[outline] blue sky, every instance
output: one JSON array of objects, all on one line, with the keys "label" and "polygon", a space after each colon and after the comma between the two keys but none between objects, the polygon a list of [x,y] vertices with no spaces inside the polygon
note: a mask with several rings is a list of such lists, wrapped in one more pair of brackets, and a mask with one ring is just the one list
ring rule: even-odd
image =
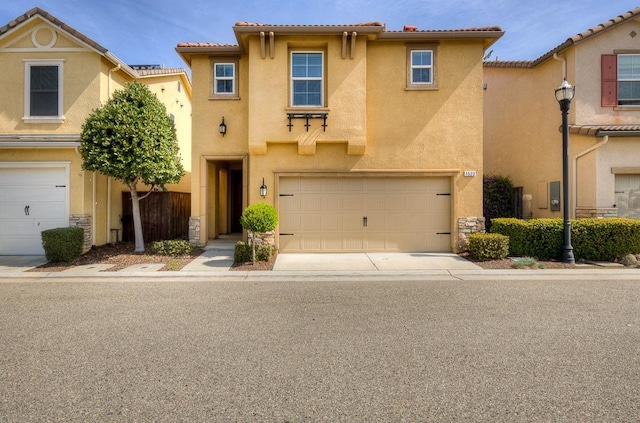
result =
[{"label": "blue sky", "polygon": [[187,67],[174,50],[178,42],[198,42],[237,43],[231,27],[238,21],[245,21],[275,24],[346,24],[370,21],[382,21],[389,30],[401,30],[404,24],[416,25],[420,29],[451,29],[487,26],[500,26],[507,33],[489,49],[493,51],[491,59],[510,60],[533,60],[560,44],[572,36],[640,5],[640,0],[423,0],[226,0],[37,0],[32,2],[24,0],[1,0],[0,5],[0,27],[33,7],[40,7],[105,47],[127,64],[161,64],[168,67]]}]

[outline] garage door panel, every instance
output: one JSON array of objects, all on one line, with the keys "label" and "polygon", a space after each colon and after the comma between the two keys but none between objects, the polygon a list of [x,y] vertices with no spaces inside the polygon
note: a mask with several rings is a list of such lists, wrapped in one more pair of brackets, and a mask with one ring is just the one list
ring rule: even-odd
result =
[{"label": "garage door panel", "polygon": [[[449,178],[338,177],[307,177],[293,178],[281,177],[282,187],[290,188],[299,186],[299,191],[293,190],[289,193],[300,199],[300,208],[295,210],[295,202],[288,202],[281,198],[280,207],[281,218],[280,233],[296,233],[294,237],[281,236],[280,248],[285,251],[450,251],[451,209],[450,182]],[[296,226],[294,216],[299,216],[300,225]],[[290,183],[289,179],[300,180],[299,184]],[[366,216],[366,226],[363,220]]]},{"label": "garage door panel", "polygon": [[41,231],[54,228],[69,226],[68,205],[68,171],[66,165],[60,165],[44,166],[40,164],[19,164],[0,164],[0,184],[0,255],[39,255],[44,254],[41,242]]}]

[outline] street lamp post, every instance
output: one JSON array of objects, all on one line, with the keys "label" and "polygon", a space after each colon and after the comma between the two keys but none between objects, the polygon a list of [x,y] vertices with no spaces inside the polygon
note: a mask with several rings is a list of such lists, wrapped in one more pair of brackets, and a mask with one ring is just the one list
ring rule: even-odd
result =
[{"label": "street lamp post", "polygon": [[560,105],[562,116],[563,177],[563,199],[564,243],[562,251],[562,262],[567,263],[575,263],[575,260],[571,243],[571,224],[569,216],[569,141],[568,112],[575,93],[575,87],[570,85],[565,78],[560,87],[555,90],[555,96]]}]

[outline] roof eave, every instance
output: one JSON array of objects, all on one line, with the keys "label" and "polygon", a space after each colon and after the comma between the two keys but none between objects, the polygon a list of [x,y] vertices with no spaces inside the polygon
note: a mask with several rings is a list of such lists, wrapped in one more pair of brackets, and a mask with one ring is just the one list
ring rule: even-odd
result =
[{"label": "roof eave", "polygon": [[397,32],[383,32],[377,38],[382,41],[418,41],[422,40],[427,41],[441,40],[445,39],[449,40],[462,39],[479,39],[483,40],[483,45],[485,49],[493,44],[504,35],[505,31],[495,31],[489,30],[485,31],[463,30],[458,31],[451,31]]}]

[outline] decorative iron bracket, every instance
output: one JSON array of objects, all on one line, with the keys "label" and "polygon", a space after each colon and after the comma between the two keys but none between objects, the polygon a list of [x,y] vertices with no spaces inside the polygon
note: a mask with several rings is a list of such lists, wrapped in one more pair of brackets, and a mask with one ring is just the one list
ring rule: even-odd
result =
[{"label": "decorative iron bracket", "polygon": [[323,131],[326,131],[327,123],[328,112],[303,113],[295,113],[291,112],[287,113],[288,121],[288,126],[290,133],[293,126],[292,121],[294,119],[305,119],[305,125],[307,133],[310,126],[309,119],[322,119],[322,123]]}]

